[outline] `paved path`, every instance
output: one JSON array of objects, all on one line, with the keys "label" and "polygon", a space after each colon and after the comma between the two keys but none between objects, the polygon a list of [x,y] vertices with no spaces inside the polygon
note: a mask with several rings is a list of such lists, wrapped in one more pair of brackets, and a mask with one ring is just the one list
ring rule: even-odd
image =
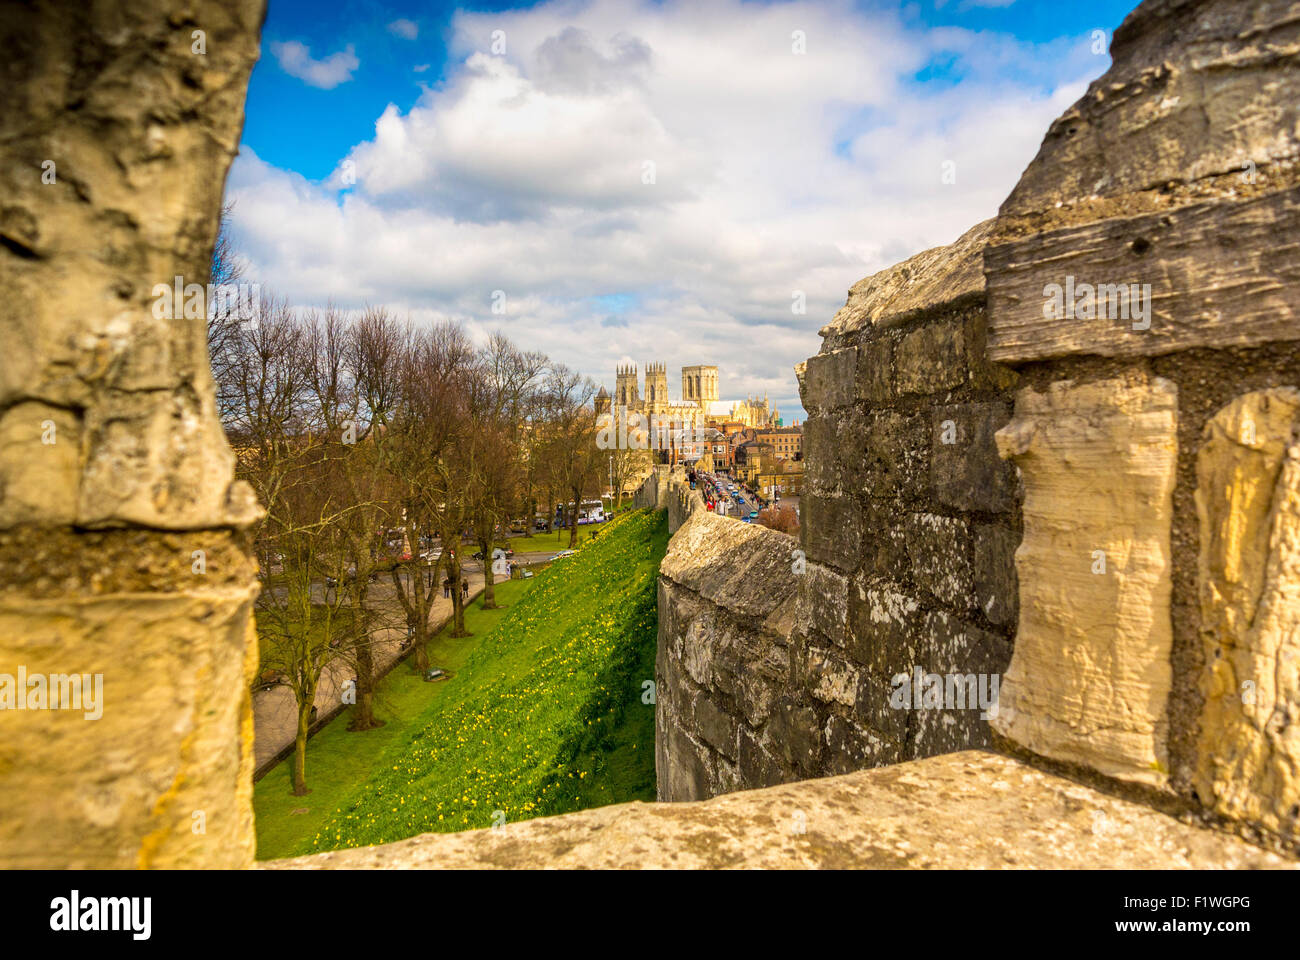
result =
[{"label": "paved path", "polygon": [[[253,696],[255,735],[255,770],[260,773],[263,766],[292,744],[296,736],[297,720],[296,702],[291,687],[278,685],[268,690],[257,689]],[[345,657],[331,662],[323,671],[315,700],[319,718],[323,718],[340,706],[344,685],[355,677],[353,666]],[[381,676],[402,653],[401,643],[405,636],[404,625],[379,628],[371,635],[376,676]],[[394,622],[404,624],[404,618],[390,583],[380,580],[373,591],[380,605],[387,608]],[[432,636],[452,617],[452,600],[443,597],[440,589],[435,591],[430,619]],[[471,561],[466,563],[463,571],[470,584],[470,599],[475,599],[481,594],[484,582],[481,564]],[[540,563],[552,559],[557,551],[518,553],[512,562],[519,564]],[[494,583],[504,582],[508,577],[502,574],[494,576]]]}]

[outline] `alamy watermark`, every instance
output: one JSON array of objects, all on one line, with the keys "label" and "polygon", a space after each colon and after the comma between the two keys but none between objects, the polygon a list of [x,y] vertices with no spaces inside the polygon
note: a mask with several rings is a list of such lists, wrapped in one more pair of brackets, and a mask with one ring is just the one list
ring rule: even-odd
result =
[{"label": "alamy watermark", "polygon": [[890,679],[893,690],[890,697],[890,706],[894,709],[913,709],[980,710],[982,720],[996,716],[1000,682],[1000,674],[925,673],[920,666],[915,666],[911,673],[896,674]]},{"label": "alamy watermark", "polygon": [[1146,330],[1150,328],[1151,284],[1106,284],[1076,283],[1074,275],[1066,275],[1065,284],[1049,283],[1043,287],[1043,317],[1050,320],[1073,319],[1114,319],[1132,320],[1132,330]]},{"label": "alamy watermark", "polygon": [[651,414],[648,418],[638,412],[631,412],[617,416],[608,412],[598,415],[596,444],[599,449],[665,450],[686,445],[705,443],[708,435],[705,428],[697,427],[683,421]]},{"label": "alamy watermark", "polygon": [[81,710],[86,720],[99,720],[103,712],[103,674],[28,674],[25,666],[18,666],[16,675],[0,673],[0,710]]},{"label": "alamy watermark", "polygon": [[237,283],[213,284],[183,283],[183,277],[176,275],[172,284],[160,283],[154,285],[150,293],[154,300],[152,312],[155,319],[205,319],[209,317],[250,321],[255,318],[260,296],[260,284]]},{"label": "alamy watermark", "polygon": [[84,897],[74,888],[68,897],[58,897],[51,900],[50,930],[58,932],[130,932],[134,940],[149,940],[151,935],[151,897]]}]

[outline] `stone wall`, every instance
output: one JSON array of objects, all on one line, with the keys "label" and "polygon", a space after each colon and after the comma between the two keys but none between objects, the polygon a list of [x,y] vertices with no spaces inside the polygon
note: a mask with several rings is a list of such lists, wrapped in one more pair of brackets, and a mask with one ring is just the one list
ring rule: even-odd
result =
[{"label": "stone wall", "polygon": [[639,508],[667,510],[669,529],[672,534],[697,511],[705,510],[705,505],[699,491],[690,489],[685,468],[680,466],[656,465],[633,496],[633,506]]},{"label": "stone wall", "polygon": [[[994,724],[1004,746],[1141,793],[1153,802],[1199,811],[1265,841],[1293,847],[1300,837],[1300,489],[1300,257],[1300,148],[1294,107],[1300,88],[1300,28],[1293,5],[1210,0],[1148,0],[1114,33],[1111,70],[1050,128],[1038,155],[1002,207],[986,250],[989,358],[1015,367],[1020,377],[1013,420],[996,436],[1002,454],[1018,466],[1025,487],[1024,540],[1019,552],[1020,614],[1015,650]],[[1145,316],[1092,309],[1080,293],[1073,316],[1057,319],[1044,303],[1065,287],[1122,285],[1146,294]]]},{"label": "stone wall", "polygon": [[0,867],[244,866],[253,859],[251,678],[257,664],[250,612],[257,585],[242,533],[260,514],[250,488],[232,482],[234,461],[216,414],[202,319],[158,317],[153,309],[155,284],[207,284],[226,171],[238,147],[246,82],[257,57],[263,0],[178,3],[142,0],[128,3],[8,5],[0,22],[5,81],[0,156],[0,419],[0,674],[40,679],[76,675],[103,693],[94,711],[66,709],[75,689],[67,681],[61,709],[7,709],[0,713]]},{"label": "stone wall", "polygon": [[[992,224],[985,222],[948,248],[930,251],[856,284],[846,305],[826,329],[823,351],[800,370],[806,410],[802,544],[781,535],[710,515],[696,519],[674,538],[660,579],[660,797],[677,801],[991,744],[988,712],[970,692],[970,677],[990,691],[1010,660],[1016,613],[1014,554],[1021,533],[1015,473],[999,456],[993,435],[1010,419],[1014,372],[985,358],[986,322],[980,257]],[[917,709],[926,681],[920,677],[961,678],[960,709]]]},{"label": "stone wall", "polygon": [[[998,214],[955,241],[862,280],[823,333],[823,349],[798,369],[807,420],[802,572],[780,568],[783,548],[766,534],[734,535],[718,517],[692,519],[673,540],[661,583],[660,796],[677,800],[987,744],[1292,850],[1300,835],[1300,403],[1300,147],[1293,109],[1300,86],[1300,23],[1287,5],[1211,0],[1148,0],[1114,33],[1112,68],[1050,128],[1040,151]],[[919,668],[922,675],[1002,675],[996,708],[889,702],[899,676]],[[749,568],[768,570],[765,589],[732,572]]]}]

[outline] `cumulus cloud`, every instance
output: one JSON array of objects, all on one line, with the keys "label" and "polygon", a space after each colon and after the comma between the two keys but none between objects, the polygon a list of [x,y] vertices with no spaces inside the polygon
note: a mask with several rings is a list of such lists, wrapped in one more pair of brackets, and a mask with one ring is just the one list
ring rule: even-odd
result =
[{"label": "cumulus cloud", "polygon": [[282,70],[289,75],[302,80],[310,86],[328,90],[352,79],[353,73],[361,64],[350,44],[343,50],[317,60],[311,56],[309,47],[297,41],[271,42],[270,47]]},{"label": "cumulus cloud", "polygon": [[387,28],[389,32],[401,38],[409,40],[414,40],[418,38],[419,29],[418,24],[411,20],[403,18],[400,18],[388,24]]},{"label": "cumulus cloud", "polygon": [[[317,185],[241,151],[228,186],[240,235],[262,278],[299,302],[386,303],[420,321],[455,317],[479,334],[497,329],[607,382],[620,359],[719,364],[724,397],[766,392],[789,413],[799,406],[791,366],[819,349],[818,333],[859,278],[929,246],[949,242],[975,222],[992,215],[1036,150],[1047,126],[1105,66],[1080,39],[1042,51],[1007,37],[950,28],[925,32],[906,26],[897,16],[832,0],[768,5],[600,0],[578,7],[560,0],[517,12],[458,14],[452,23],[448,77],[404,112],[391,105],[376,119],[374,136],[350,151],[357,184],[346,191],[340,175]],[[924,85],[913,77],[937,61],[961,82]],[[492,55],[494,31],[503,31],[507,53]],[[496,289],[506,293],[504,314],[491,312]],[[794,31],[802,31],[807,53],[793,52]],[[807,312],[792,310],[802,293]]]}]

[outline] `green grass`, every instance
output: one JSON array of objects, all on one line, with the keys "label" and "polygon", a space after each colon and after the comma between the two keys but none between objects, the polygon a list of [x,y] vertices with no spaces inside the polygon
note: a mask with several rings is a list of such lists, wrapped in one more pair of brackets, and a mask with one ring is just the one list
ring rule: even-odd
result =
[{"label": "green grass", "polygon": [[[532,532],[525,536],[511,536],[506,543],[512,549],[518,552],[537,552],[567,549],[569,544],[569,530],[563,529],[548,534],[544,531]],[[583,525],[578,528],[580,544],[589,540],[593,529],[598,530],[610,525],[606,523],[597,525]]]},{"label": "green grass", "polygon": [[299,853],[393,841],[424,832],[464,830],[628,800],[654,798],[653,707],[642,702],[642,683],[652,679],[657,623],[655,578],[669,538],[664,514],[638,510],[606,525],[597,540],[584,543],[577,556],[551,564],[487,634],[476,638],[459,674],[426,707],[405,738],[391,740],[363,783],[294,852]]},{"label": "green grass", "polygon": [[308,741],[306,761],[307,783],[313,792],[300,798],[291,795],[291,759],[281,762],[255,785],[254,798],[258,859],[273,859],[291,855],[308,838],[313,837],[333,811],[362,782],[369,778],[388,747],[405,739],[424,710],[458,682],[458,674],[476,643],[508,613],[508,606],[517,603],[535,580],[507,581],[496,586],[496,602],[503,607],[484,611],[479,598],[466,609],[465,620],[472,637],[451,638],[446,627],[429,640],[430,663],[453,672],[452,679],[427,684],[402,662],[379,682],[374,713],[386,725],[366,732],[347,732],[354,708],[348,708]]}]

